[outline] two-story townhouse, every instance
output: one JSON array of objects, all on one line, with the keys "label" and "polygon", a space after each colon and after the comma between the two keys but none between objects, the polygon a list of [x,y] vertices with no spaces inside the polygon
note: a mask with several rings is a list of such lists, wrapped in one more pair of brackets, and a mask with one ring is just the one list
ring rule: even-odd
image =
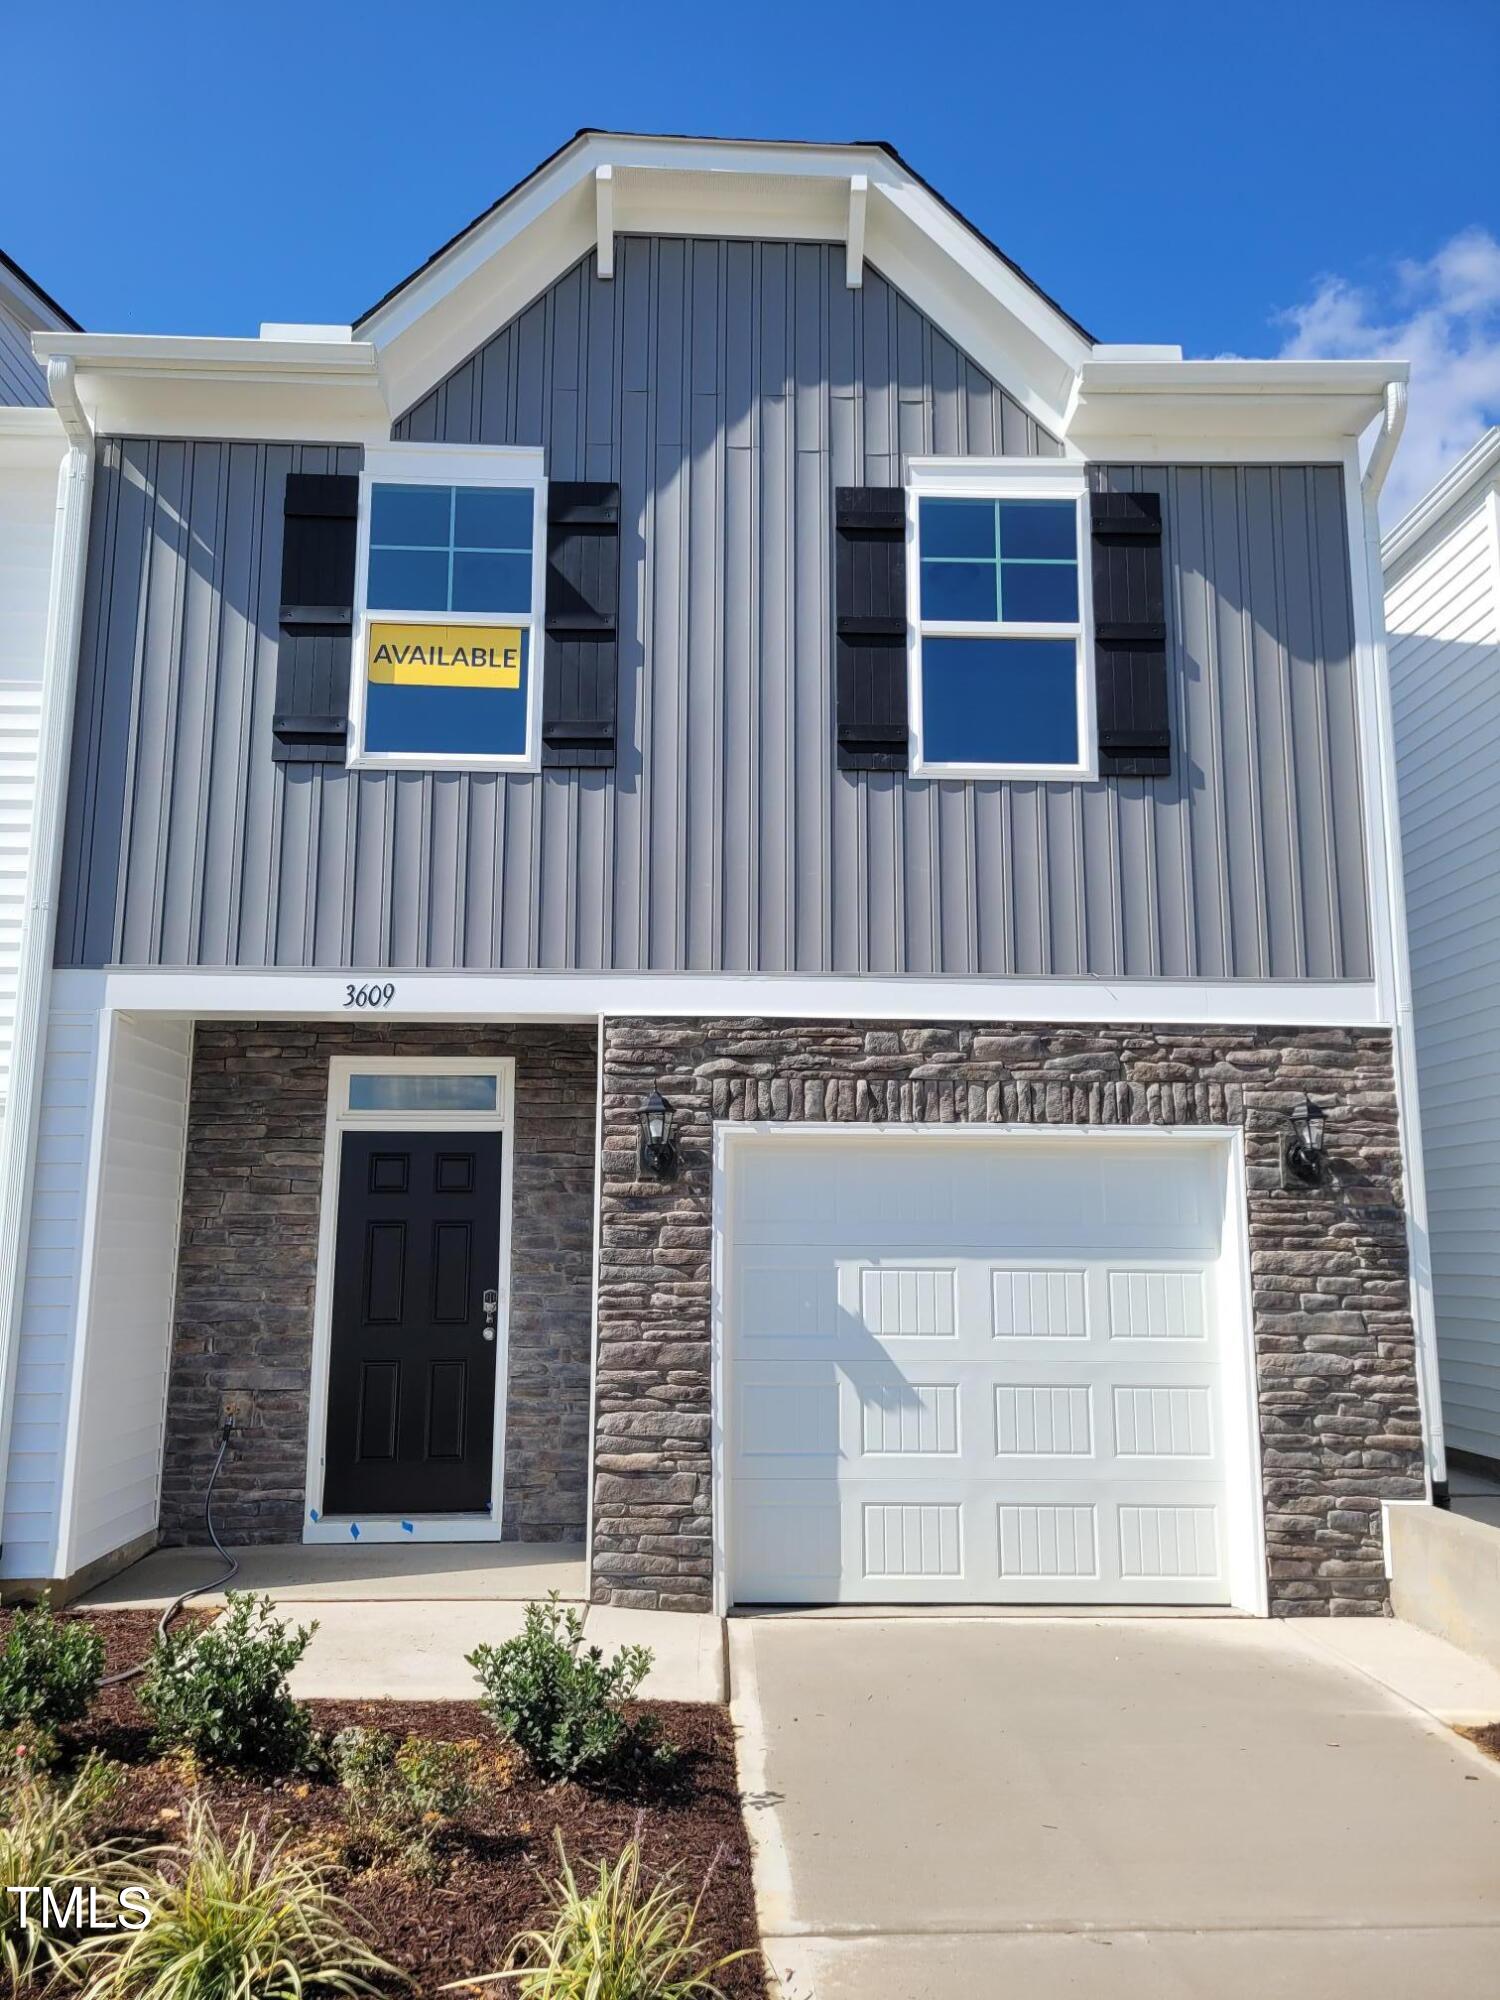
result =
[{"label": "two-story townhouse", "polygon": [[0,1114],[7,1096],[35,801],[41,695],[58,499],[58,477],[68,440],[49,398],[46,377],[30,350],[33,334],[79,330],[75,321],[17,264],[0,250]]},{"label": "two-story townhouse", "polygon": [[1420,1194],[1402,1154],[1412,1106],[1373,500],[1401,427],[1401,364],[1185,362],[1177,349],[1101,346],[885,146],[715,143],[583,131],[348,328],[266,328],[260,341],[53,336],[54,389],[97,461],[77,583],[76,703],[43,1055],[0,1170],[0,1206],[31,1188],[24,1258],[0,1275],[12,1390],[3,1574],[74,1586],[155,1542],[196,1539],[222,1417],[241,1425],[218,1494],[225,1538],[326,1543],[586,1539],[595,1598],[642,1608],[829,1601],[1231,1604],[1252,1612],[1380,1611],[1383,1502],[1424,1499],[1440,1475]]}]

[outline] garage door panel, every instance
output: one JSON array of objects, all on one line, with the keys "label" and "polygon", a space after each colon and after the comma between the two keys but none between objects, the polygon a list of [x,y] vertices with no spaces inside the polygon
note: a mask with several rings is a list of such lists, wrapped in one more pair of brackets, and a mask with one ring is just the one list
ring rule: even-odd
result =
[{"label": "garage door panel", "polygon": [[[1212,1258],[1184,1256],[1177,1203],[1201,1236],[1201,1215],[1213,1204],[1187,1186],[1180,1156],[1155,1179],[1133,1147],[1106,1161],[1093,1146],[1077,1207],[1107,1234],[1111,1217],[1135,1217],[1131,1243],[1066,1241],[1076,1216],[1059,1216],[1068,1148],[1049,1146],[1033,1173],[1026,1144],[893,1146],[867,1134],[842,1145],[807,1144],[825,1179],[837,1183],[836,1221],[820,1223],[824,1239],[743,1244],[732,1237],[726,1421],[732,1592],[738,1601],[1214,1603],[1228,1601],[1221,1341]],[[1019,1204],[989,1207],[997,1189],[1022,1185],[1051,1189],[1018,1219]],[[793,1145],[752,1160],[740,1172],[776,1179]],[[915,1204],[897,1217],[902,1174],[917,1168]],[[1140,1185],[1118,1196],[1111,1181],[1130,1177]],[[941,1152],[964,1168],[931,1170]]]}]

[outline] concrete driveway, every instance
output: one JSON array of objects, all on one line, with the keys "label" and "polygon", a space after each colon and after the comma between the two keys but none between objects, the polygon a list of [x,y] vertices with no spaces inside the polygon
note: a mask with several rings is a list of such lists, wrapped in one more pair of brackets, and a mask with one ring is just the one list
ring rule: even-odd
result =
[{"label": "concrete driveway", "polygon": [[1227,1619],[752,1619],[731,1623],[731,1670],[766,1946],[789,2000],[929,2000],[929,1996],[1005,1996],[1005,2000],[1268,2000],[1434,2000],[1492,1992],[1500,1959],[1500,1768],[1302,1628]]}]

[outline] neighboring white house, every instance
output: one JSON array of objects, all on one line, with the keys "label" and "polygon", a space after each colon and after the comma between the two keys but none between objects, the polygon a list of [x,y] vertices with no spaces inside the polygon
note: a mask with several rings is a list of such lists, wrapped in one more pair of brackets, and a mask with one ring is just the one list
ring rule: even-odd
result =
[{"label": "neighboring white house", "polygon": [[32,334],[76,329],[76,322],[0,251],[0,1107],[8,1097],[17,971],[31,847],[44,645],[57,501],[58,470],[66,442],[63,426],[49,399],[46,376],[32,356]]},{"label": "neighboring white house", "polygon": [[1412,976],[1444,1423],[1454,1457],[1500,1470],[1500,923],[1500,786],[1493,767],[1500,738],[1500,426],[1495,426],[1385,537],[1382,547]]}]

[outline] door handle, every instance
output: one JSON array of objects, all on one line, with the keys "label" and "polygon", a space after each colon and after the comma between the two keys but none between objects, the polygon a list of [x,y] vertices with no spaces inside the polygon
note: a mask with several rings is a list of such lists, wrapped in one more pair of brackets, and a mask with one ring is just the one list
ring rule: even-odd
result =
[{"label": "door handle", "polygon": [[494,1342],[496,1335],[496,1325],[499,1302],[498,1290],[491,1288],[486,1288],[483,1294],[483,1306],[484,1322],[481,1336],[487,1342]]}]

